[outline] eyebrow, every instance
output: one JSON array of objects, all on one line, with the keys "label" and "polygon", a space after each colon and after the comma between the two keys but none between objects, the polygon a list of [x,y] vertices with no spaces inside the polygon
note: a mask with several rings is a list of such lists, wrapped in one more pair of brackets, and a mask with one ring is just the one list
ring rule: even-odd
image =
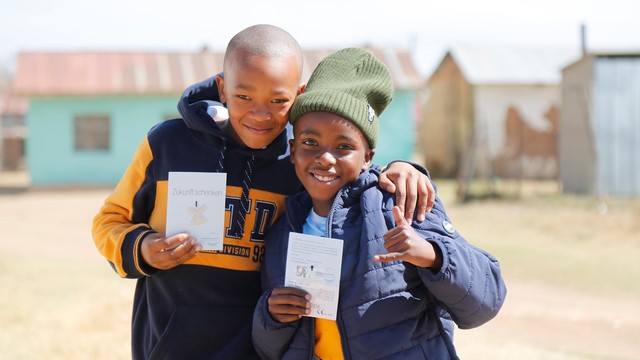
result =
[{"label": "eyebrow", "polygon": [[305,129],[300,132],[300,135],[312,135],[319,136],[319,133],[316,131],[312,129]]},{"label": "eyebrow", "polygon": [[255,87],[249,84],[246,84],[242,83],[237,85],[237,88],[245,90],[253,90]]},{"label": "eyebrow", "polygon": [[[242,84],[238,84],[236,88],[241,90],[248,91],[254,91],[258,88],[250,84],[240,83]],[[272,89],[271,93],[274,95],[285,95],[288,93],[286,89],[279,88],[277,89]]]}]

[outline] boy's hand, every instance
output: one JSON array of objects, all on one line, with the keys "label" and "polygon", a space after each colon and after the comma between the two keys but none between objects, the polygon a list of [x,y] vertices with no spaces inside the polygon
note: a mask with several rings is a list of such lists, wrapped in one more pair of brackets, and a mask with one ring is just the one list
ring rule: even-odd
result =
[{"label": "boy's hand", "polygon": [[202,249],[202,245],[197,242],[195,238],[191,237],[186,233],[177,234],[166,239],[163,234],[155,233],[149,235],[144,238],[141,244],[141,251],[144,261],[149,265],[157,269],[166,270],[181,264],[191,259]]},{"label": "boy's hand", "polygon": [[308,315],[310,312],[310,295],[305,291],[301,289],[289,287],[284,287],[282,288],[274,288],[271,293],[268,299],[268,310],[273,319],[281,323],[286,322],[286,323],[298,320],[304,315]]},{"label": "boy's hand", "polygon": [[394,206],[392,212],[397,226],[384,234],[384,246],[388,254],[375,255],[373,260],[381,262],[400,260],[408,262],[420,267],[436,269],[440,268],[442,261],[441,255],[436,250],[432,244],[424,239],[411,227],[409,222],[404,218],[398,206]]},{"label": "boy's hand", "polygon": [[436,194],[429,178],[424,174],[419,171],[411,164],[404,162],[394,162],[381,174],[379,182],[381,188],[391,193],[396,193],[396,203],[407,220],[411,223],[417,206],[417,220],[421,222],[425,220],[426,215],[434,206]]}]

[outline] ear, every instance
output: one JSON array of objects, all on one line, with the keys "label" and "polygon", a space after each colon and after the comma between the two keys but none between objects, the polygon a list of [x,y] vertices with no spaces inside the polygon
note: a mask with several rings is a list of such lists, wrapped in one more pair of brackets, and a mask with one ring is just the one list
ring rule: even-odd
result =
[{"label": "ear", "polygon": [[224,90],[224,77],[220,76],[220,74],[216,75],[216,82],[221,103],[226,104],[226,96]]},{"label": "ear", "polygon": [[295,151],[295,143],[294,139],[290,139],[289,141],[290,151],[290,160],[293,164],[294,163]]},{"label": "ear", "polygon": [[363,165],[362,166],[362,170],[365,170],[370,167],[372,159],[375,153],[375,149],[369,149],[369,150],[365,152],[364,161]]},{"label": "ear", "polygon": [[296,95],[300,95],[302,93],[306,90],[307,83],[303,83],[299,85],[299,87],[298,91]]}]

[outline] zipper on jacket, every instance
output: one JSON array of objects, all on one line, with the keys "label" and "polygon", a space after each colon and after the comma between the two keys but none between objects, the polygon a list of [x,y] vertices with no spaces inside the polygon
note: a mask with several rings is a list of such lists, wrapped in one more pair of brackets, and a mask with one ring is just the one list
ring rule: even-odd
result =
[{"label": "zipper on jacket", "polygon": [[310,317],[311,322],[310,343],[311,345],[310,350],[309,359],[312,360],[316,359],[317,357],[315,354],[315,345],[316,347],[315,340],[315,330],[316,326],[315,319],[316,318]]},{"label": "zipper on jacket", "polygon": [[[340,311],[340,295],[339,295],[337,311],[336,312],[336,326],[338,330],[339,336],[339,343],[340,351],[342,355],[343,359],[347,360],[349,358],[344,350],[343,341],[342,321],[338,322],[341,320]],[[331,238],[332,229],[331,227],[333,215],[337,207],[337,200],[344,191],[344,187],[338,191],[335,197],[332,205],[327,216],[326,225],[326,237]],[[314,333],[315,335],[315,319],[314,322]],[[315,348],[315,342],[314,344],[314,350]],[[344,248],[343,253],[344,255]],[[344,245],[344,239],[343,242]]]},{"label": "zipper on jacket", "polygon": [[334,198],[332,205],[327,216],[326,223],[326,232],[327,230],[326,236],[331,239],[332,227],[331,229],[332,220],[331,222],[334,213],[337,207],[337,201],[344,192],[345,187],[344,187],[339,190]]},{"label": "zipper on jacket", "polygon": [[336,320],[336,325],[338,329],[339,335],[339,341],[340,352],[342,353],[343,359],[347,360],[348,359],[350,358],[345,353],[343,345],[343,331],[340,329],[344,326],[340,326],[344,323],[342,321],[338,322],[338,318],[339,319],[341,320],[341,316],[337,315]]}]

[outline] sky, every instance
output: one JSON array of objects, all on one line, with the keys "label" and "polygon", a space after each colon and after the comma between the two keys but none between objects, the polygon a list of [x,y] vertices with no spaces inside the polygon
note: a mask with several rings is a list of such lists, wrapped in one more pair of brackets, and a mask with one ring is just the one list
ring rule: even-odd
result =
[{"label": "sky", "polygon": [[177,1],[159,0],[55,0],[0,0],[0,67],[13,72],[17,51],[198,51],[205,46],[214,51],[223,51],[232,35],[251,25],[261,23],[273,24],[290,32],[304,48],[337,48],[370,44],[376,46],[406,48],[411,50],[419,70],[428,75],[450,47],[462,45],[485,46],[562,46],[580,49],[580,25],[585,24],[587,48],[593,50],[611,50],[640,51],[640,0],[343,0],[304,1],[286,0],[271,1],[259,0],[220,1],[184,0]]}]

